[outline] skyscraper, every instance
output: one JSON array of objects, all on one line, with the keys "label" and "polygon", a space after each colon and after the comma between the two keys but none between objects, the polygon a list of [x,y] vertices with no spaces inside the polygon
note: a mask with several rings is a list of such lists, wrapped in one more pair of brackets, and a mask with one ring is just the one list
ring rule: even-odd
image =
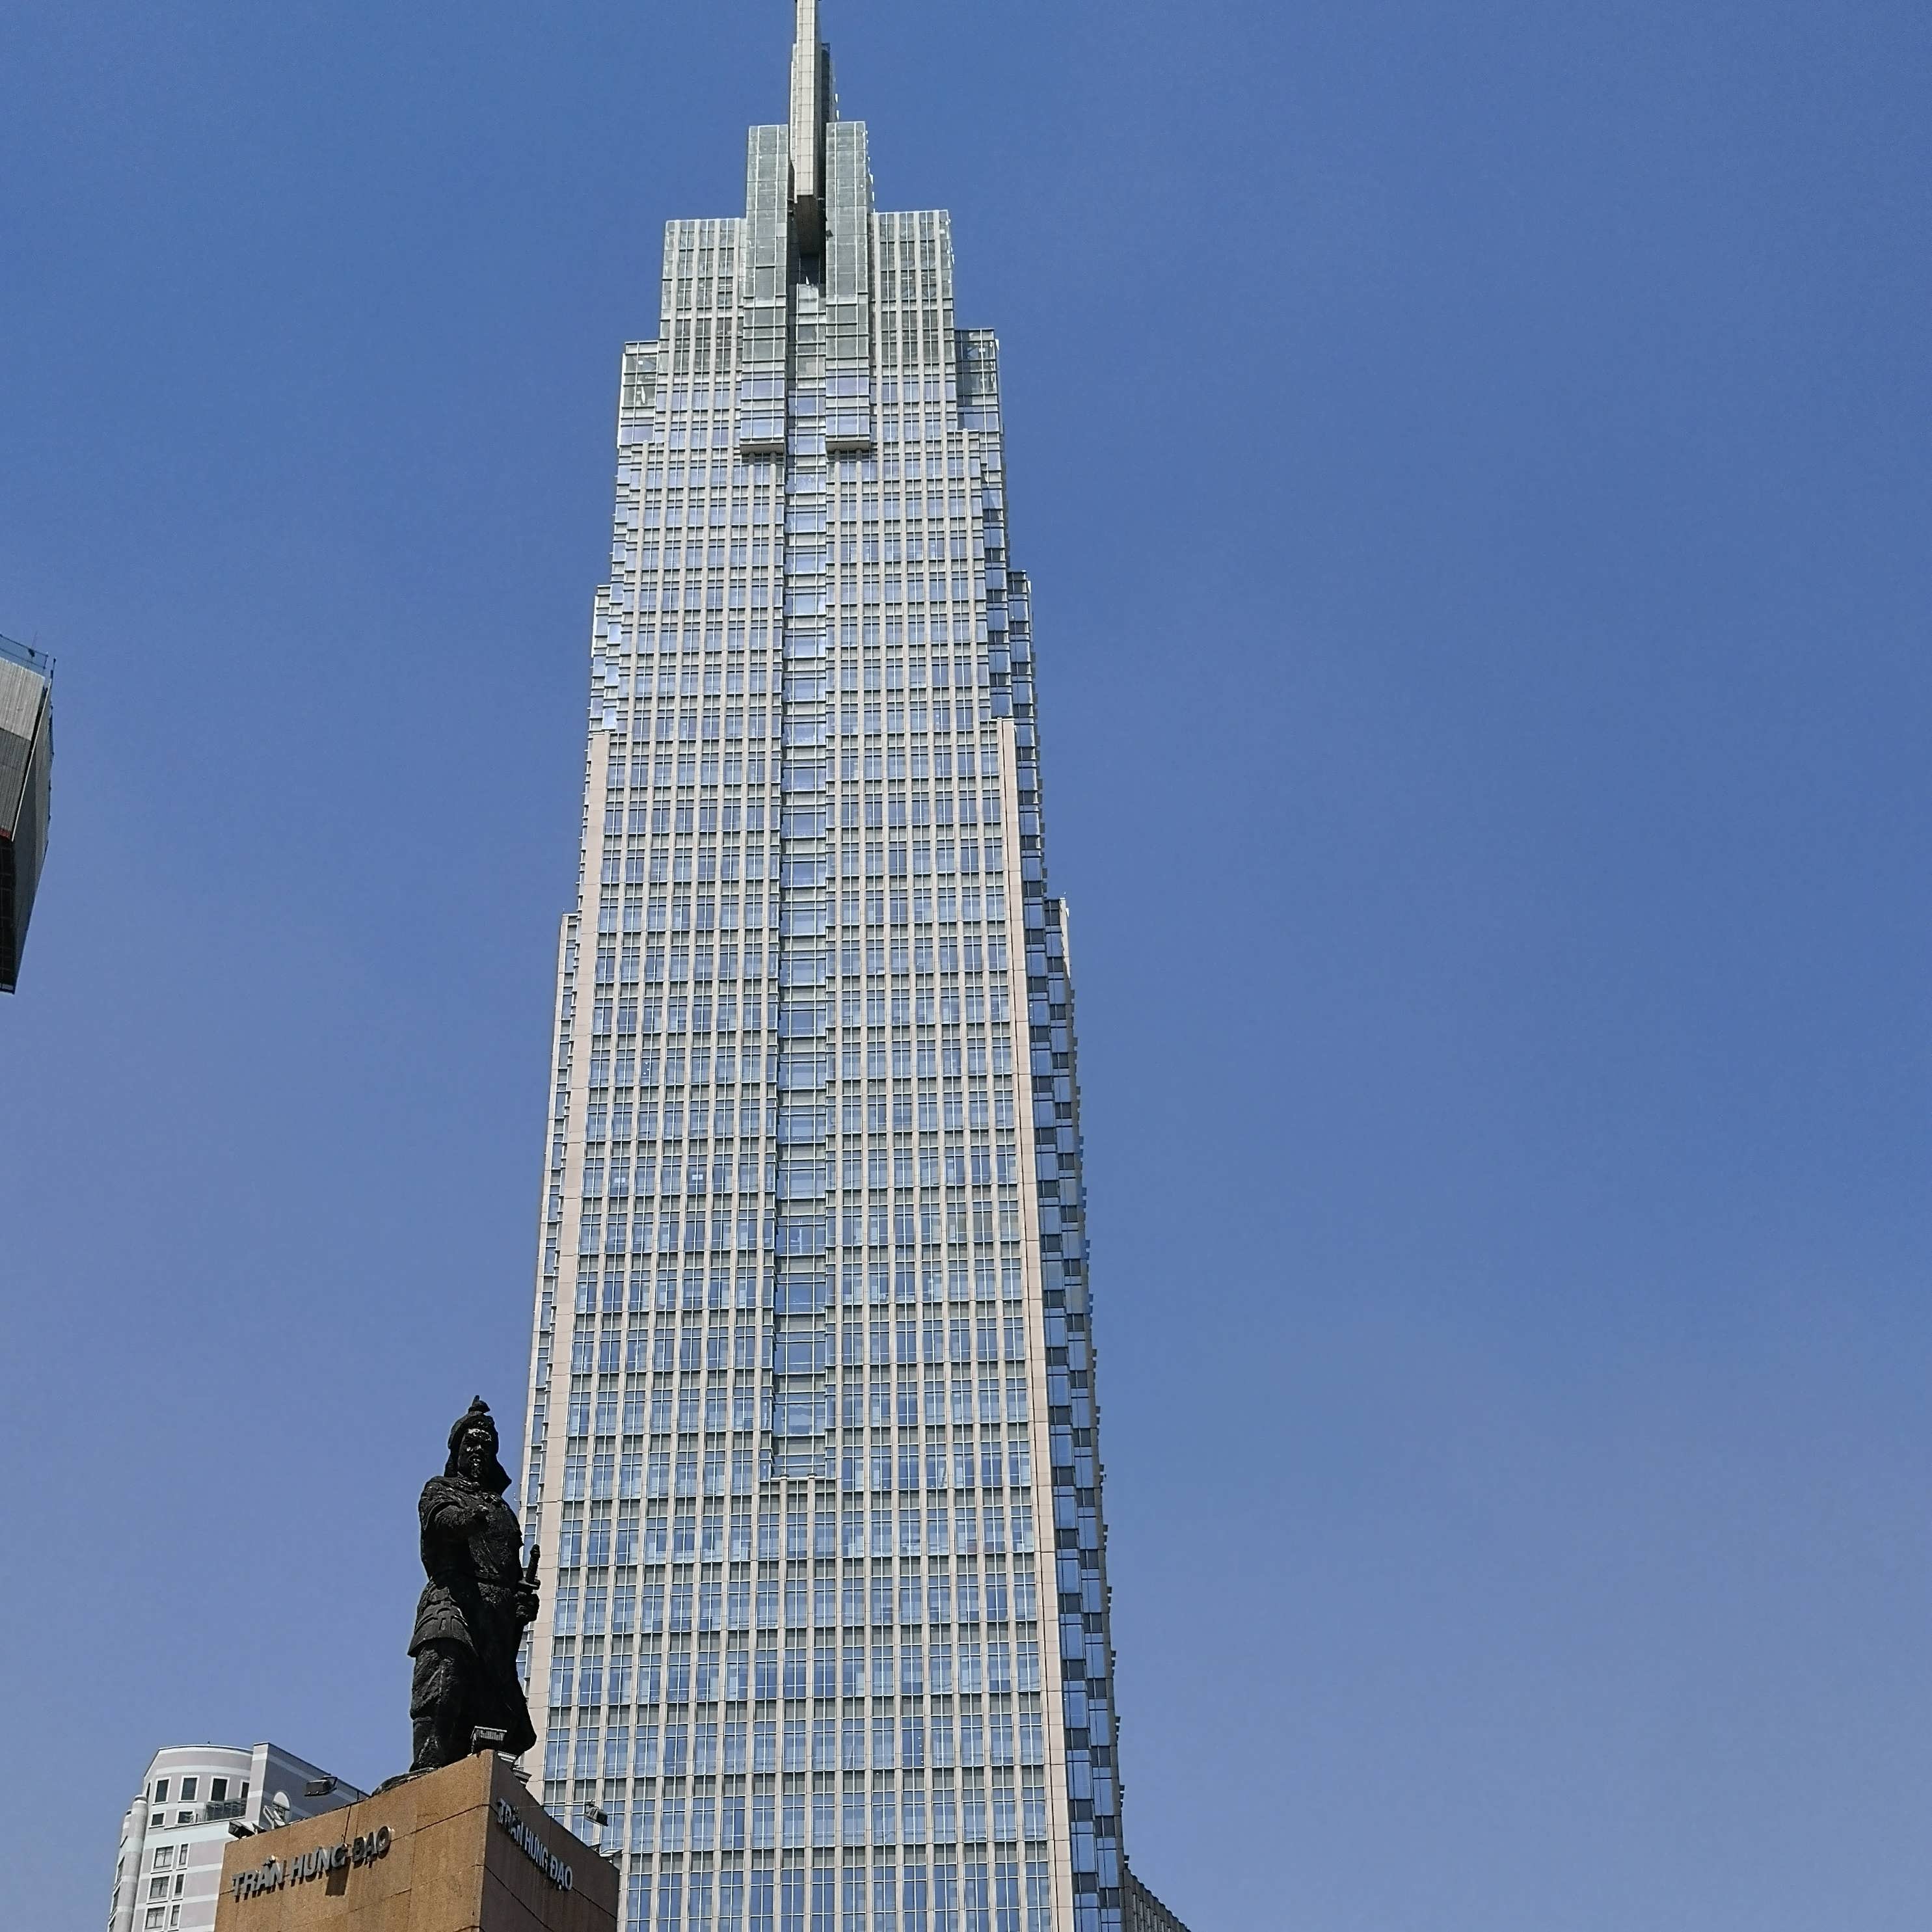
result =
[{"label": "skyscraper", "polygon": [[1047,891],[1028,580],[1011,564],[995,338],[956,326],[948,215],[875,212],[864,124],[838,118],[814,0],[798,0],[788,124],[750,130],[744,215],[668,226],[658,336],[623,352],[611,575],[596,596],[578,902],[562,922],[524,1500],[544,1597],[527,1658],[545,1804],[622,1858],[627,1926],[736,1932],[1091,1932],[1122,1924],[1124,1874],[1065,910]]},{"label": "skyscraper", "polygon": [[44,857],[49,823],[51,767],[51,660],[30,647],[0,637],[0,992],[15,992],[26,938]]}]

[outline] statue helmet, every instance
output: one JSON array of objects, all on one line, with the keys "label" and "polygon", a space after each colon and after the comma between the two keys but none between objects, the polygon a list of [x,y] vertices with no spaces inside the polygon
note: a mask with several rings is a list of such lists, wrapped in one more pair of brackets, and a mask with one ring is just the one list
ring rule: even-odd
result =
[{"label": "statue helmet", "polygon": [[448,1436],[448,1456],[445,1474],[453,1478],[459,1474],[458,1456],[464,1438],[473,1430],[480,1428],[488,1434],[493,1464],[485,1480],[500,1493],[508,1488],[510,1479],[500,1462],[499,1432],[488,1404],[479,1395],[452,1426]]}]

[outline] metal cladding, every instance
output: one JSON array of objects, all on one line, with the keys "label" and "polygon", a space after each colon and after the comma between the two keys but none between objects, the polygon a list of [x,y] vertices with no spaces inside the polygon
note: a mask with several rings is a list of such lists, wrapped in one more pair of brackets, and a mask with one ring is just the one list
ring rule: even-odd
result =
[{"label": "metal cladding", "polygon": [[52,752],[51,659],[27,646],[0,638],[0,991],[14,992],[31,914],[44,860],[49,824]]}]

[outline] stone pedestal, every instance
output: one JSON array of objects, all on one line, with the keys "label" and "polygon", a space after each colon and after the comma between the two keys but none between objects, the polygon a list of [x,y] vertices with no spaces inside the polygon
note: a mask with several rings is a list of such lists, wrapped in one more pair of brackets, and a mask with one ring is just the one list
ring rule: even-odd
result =
[{"label": "stone pedestal", "polygon": [[485,1754],[408,1781],[347,1808],[232,1843],[225,1856],[215,1932],[614,1932],[620,1880],[612,1865],[550,1817],[500,1758]]}]

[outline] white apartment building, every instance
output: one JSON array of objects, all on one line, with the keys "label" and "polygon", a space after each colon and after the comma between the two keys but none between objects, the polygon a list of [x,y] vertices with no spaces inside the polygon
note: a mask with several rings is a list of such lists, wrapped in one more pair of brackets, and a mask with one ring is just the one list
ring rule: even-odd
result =
[{"label": "white apartment building", "polygon": [[110,1932],[207,1932],[214,1924],[224,1852],[232,1836],[266,1829],[345,1806],[367,1795],[286,1750],[264,1742],[249,1748],[206,1744],[164,1747],[153,1758],[122,1826],[109,1923]]}]

